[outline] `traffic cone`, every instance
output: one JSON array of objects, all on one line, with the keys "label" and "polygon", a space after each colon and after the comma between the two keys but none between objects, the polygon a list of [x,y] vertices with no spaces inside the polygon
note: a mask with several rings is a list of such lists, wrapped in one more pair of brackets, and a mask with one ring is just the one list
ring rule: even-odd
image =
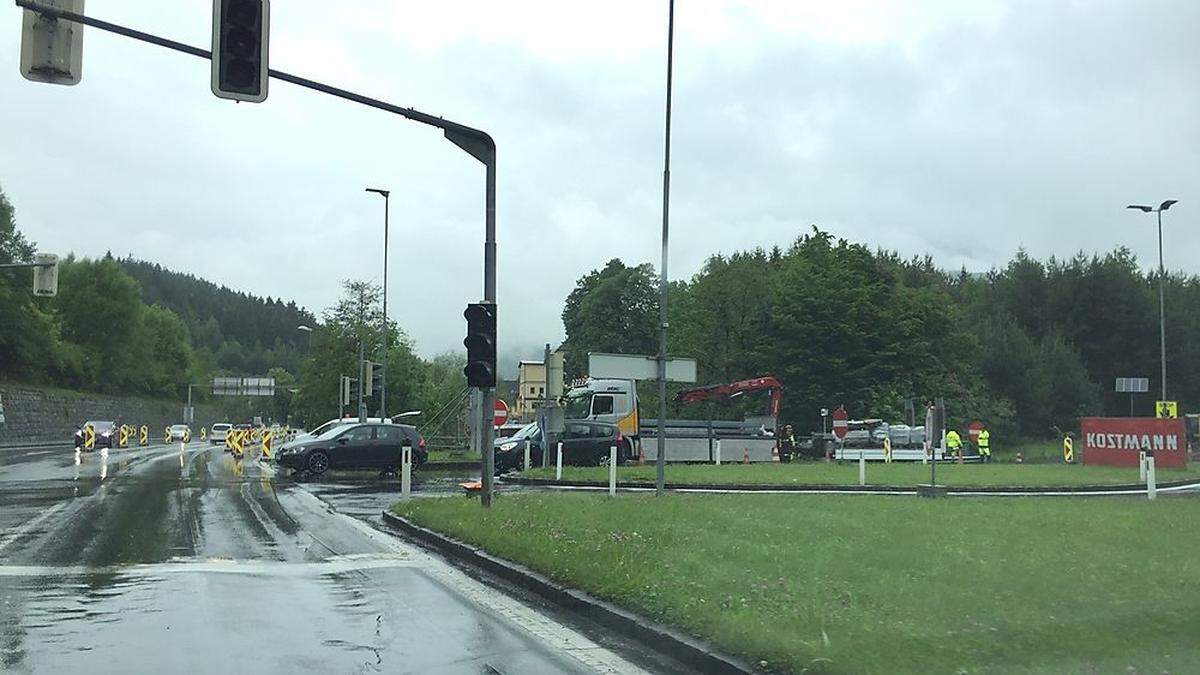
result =
[{"label": "traffic cone", "polygon": [[780,459],[779,448],[778,443],[772,447],[772,463],[780,463]]},{"label": "traffic cone", "polygon": [[750,460],[749,455],[748,448],[747,446],[744,450],[743,464],[748,465],[750,464]]}]

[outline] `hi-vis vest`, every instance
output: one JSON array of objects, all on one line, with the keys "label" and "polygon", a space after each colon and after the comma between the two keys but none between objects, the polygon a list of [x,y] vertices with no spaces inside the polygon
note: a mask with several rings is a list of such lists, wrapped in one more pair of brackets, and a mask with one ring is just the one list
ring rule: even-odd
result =
[{"label": "hi-vis vest", "polygon": [[951,430],[946,434],[946,440],[947,448],[954,449],[961,447],[962,443],[961,439],[957,431]]},{"label": "hi-vis vest", "polygon": [[986,450],[990,448],[990,434],[988,430],[984,429],[980,431],[978,438],[978,447],[982,450]]}]

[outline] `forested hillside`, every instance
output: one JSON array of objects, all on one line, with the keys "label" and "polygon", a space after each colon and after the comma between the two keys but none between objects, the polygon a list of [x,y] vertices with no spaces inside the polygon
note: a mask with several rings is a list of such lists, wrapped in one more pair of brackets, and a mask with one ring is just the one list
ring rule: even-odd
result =
[{"label": "forested hillside", "polygon": [[119,260],[121,267],[140,283],[144,303],[167,307],[181,318],[188,328],[197,358],[212,369],[249,374],[265,374],[270,367],[281,367],[295,373],[309,334],[297,330],[299,326],[315,327],[316,317],[290,300],[285,303],[280,299],[263,298],[227,288],[189,274],[168,270],[157,264],[130,258]]},{"label": "forested hillside", "polygon": [[[671,355],[697,358],[701,384],[718,383],[771,374],[785,383],[783,419],[805,430],[820,427],[819,409],[844,404],[853,417],[901,418],[904,398],[945,397],[951,419],[981,418],[1008,435],[1049,436],[1054,426],[1073,429],[1080,414],[1129,415],[1129,397],[1113,393],[1114,377],[1149,376],[1152,392],[1135,399],[1136,412],[1149,415],[1159,387],[1157,276],[1143,274],[1128,250],[1039,261],[1020,251],[1007,266],[982,275],[941,271],[930,258],[905,259],[814,230],[787,247],[713,256],[692,279],[671,285],[669,347]],[[629,266],[614,259],[579,280],[563,311],[569,376],[583,374],[588,350],[656,354],[657,282],[651,265]],[[1167,280],[1168,394],[1190,412],[1200,405],[1200,278],[1172,273]],[[765,401],[748,396],[735,402],[738,411],[765,409]],[[711,408],[675,408],[672,414],[695,415],[721,411]]]}]

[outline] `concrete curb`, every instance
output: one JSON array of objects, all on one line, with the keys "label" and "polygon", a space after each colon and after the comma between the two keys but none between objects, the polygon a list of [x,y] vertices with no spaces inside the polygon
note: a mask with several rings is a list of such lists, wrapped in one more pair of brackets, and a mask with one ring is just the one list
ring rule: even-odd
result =
[{"label": "concrete curb", "polygon": [[[918,486],[858,485],[833,485],[676,483],[667,482],[666,489],[683,492],[729,493],[750,493],[877,494],[914,495]],[[1028,486],[948,487],[948,495],[953,496],[1090,496],[1146,494],[1145,484],[1120,484],[1114,485],[1055,486],[1032,487]],[[599,481],[558,481],[547,479],[511,476],[502,478],[501,483],[571,490],[608,490],[608,483]],[[1200,478],[1157,483],[1157,490],[1174,490],[1200,488]],[[641,482],[618,481],[616,488],[629,491],[654,490],[654,485]]]},{"label": "concrete curb", "polygon": [[584,592],[558,584],[541,574],[519,564],[509,561],[416,524],[385,510],[382,515],[384,523],[400,531],[413,540],[442,554],[497,576],[577,614],[604,626],[703,673],[754,673],[759,672],[743,661],[720,653],[704,642],[660,625],[611,603],[595,598]]}]

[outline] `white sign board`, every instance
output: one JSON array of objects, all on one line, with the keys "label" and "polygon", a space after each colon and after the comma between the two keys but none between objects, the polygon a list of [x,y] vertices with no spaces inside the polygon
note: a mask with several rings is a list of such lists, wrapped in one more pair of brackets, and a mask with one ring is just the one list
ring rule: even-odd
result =
[{"label": "white sign board", "polygon": [[1118,393],[1147,393],[1149,380],[1148,378],[1131,377],[1133,378],[1118,377],[1115,383],[1115,391]]},{"label": "white sign board", "polygon": [[[597,353],[589,353],[588,374],[594,378],[603,378],[645,380],[655,380],[658,376],[657,358],[652,356]],[[695,359],[677,358],[668,358],[666,366],[666,381],[689,383],[696,382],[697,365]]]}]

